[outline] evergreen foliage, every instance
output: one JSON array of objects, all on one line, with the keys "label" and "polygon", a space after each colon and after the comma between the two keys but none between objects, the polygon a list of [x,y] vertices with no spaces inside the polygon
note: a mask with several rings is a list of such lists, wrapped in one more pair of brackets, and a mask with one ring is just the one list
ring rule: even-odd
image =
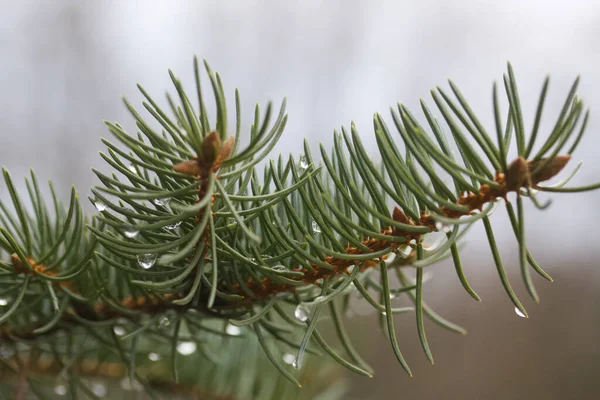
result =
[{"label": "evergreen foliage", "polygon": [[[75,188],[66,207],[50,185],[51,199],[45,199],[34,172],[26,181],[27,193],[18,193],[6,168],[2,173],[11,198],[0,200],[0,372],[7,391],[16,396],[27,391],[43,398],[53,393],[95,398],[107,395],[96,382],[119,382],[125,390],[143,389],[153,398],[174,395],[207,398],[264,398],[333,399],[341,397],[345,388],[334,362],[356,373],[371,376],[373,370],[356,351],[344,324],[357,296],[375,310],[395,356],[410,376],[394,328],[394,315],[413,312],[424,354],[433,362],[424,327],[425,317],[454,332],[465,333],[464,329],[436,314],[423,300],[424,269],[446,258],[452,259],[458,280],[473,299],[480,300],[462,270],[458,243],[473,224],[483,222],[500,281],[519,314],[528,315],[507,278],[489,218],[498,205],[506,208],[519,248],[520,271],[530,297],[539,300],[531,279],[532,271],[551,281],[526,247],[523,201],[529,199],[541,210],[550,205],[537,199],[540,192],[575,192],[598,189],[599,183],[581,187],[565,187],[580,165],[567,177],[553,185],[545,184],[565,167],[583,137],[589,114],[576,94],[576,79],[548,136],[538,133],[549,81],[545,79],[531,130],[526,129],[513,70],[509,64],[503,83],[510,110],[502,114],[497,84],[493,88],[494,128],[486,130],[454,83],[450,81],[450,92],[438,87],[431,93],[440,118],[422,101],[425,127],[402,103],[391,109],[391,126],[377,113],[372,121],[381,161],[374,162],[366,151],[354,124],[334,133],[334,147],[313,153],[306,143],[300,155],[268,159],[286,127],[285,100],[277,110],[270,102],[263,111],[257,104],[247,145],[241,145],[247,134],[241,125],[240,95],[235,91],[235,111],[228,110],[221,78],[204,63],[217,113],[211,120],[198,64],[195,60],[196,92],[185,92],[179,80],[171,73],[176,93],[167,97],[170,110],[163,110],[142,87],[144,114],[125,101],[139,130],[128,134],[120,124],[106,122],[114,140],[101,139],[107,150],[100,155],[115,171],[108,175],[93,169],[100,182],[89,196],[99,213],[85,217]],[[329,318],[335,328],[336,342],[327,341],[317,322]],[[407,295],[415,307],[392,307],[392,298]],[[436,244],[427,244],[426,238],[439,235]],[[268,374],[271,363],[281,374]]]}]

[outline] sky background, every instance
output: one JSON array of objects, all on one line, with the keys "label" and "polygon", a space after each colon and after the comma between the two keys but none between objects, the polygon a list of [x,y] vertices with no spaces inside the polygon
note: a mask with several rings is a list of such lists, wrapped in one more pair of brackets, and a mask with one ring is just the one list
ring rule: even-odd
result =
[{"label": "sky background", "polygon": [[[494,79],[501,83],[509,59],[515,68],[527,127],[532,125],[538,94],[546,73],[552,77],[541,135],[547,135],[574,78],[581,74],[580,95],[592,111],[588,132],[567,170],[583,159],[584,166],[571,185],[600,181],[599,143],[600,75],[600,3],[585,1],[484,1],[305,1],[301,2],[259,1],[30,1],[0,2],[0,160],[17,180],[33,168],[41,180],[52,179],[65,201],[72,183],[84,199],[96,181],[90,167],[109,170],[98,155],[101,137],[109,137],[102,120],[118,121],[133,131],[133,122],[120,100],[123,95],[139,106],[138,82],[164,104],[164,91],[171,88],[167,70],[171,68],[191,90],[193,55],[206,59],[221,75],[232,106],[234,88],[241,90],[243,124],[247,133],[254,105],[287,98],[288,126],[275,152],[297,154],[305,137],[315,150],[320,142],[330,148],[333,130],[354,120],[369,152],[378,157],[372,133],[372,113],[381,112],[389,121],[389,107],[401,101],[417,113],[420,97],[432,104],[429,90],[451,78],[459,86],[486,127],[492,128],[491,90]],[[599,283],[600,193],[554,194],[551,208],[541,212],[527,205],[527,235],[532,253],[557,281],[552,285],[535,278],[542,300],[538,307],[526,298],[519,276],[515,243],[505,212],[499,209],[492,219],[509,274],[532,317],[527,321],[516,317],[500,286],[481,226],[469,234],[463,259],[467,275],[485,302],[476,305],[462,290],[449,263],[436,265],[428,299],[432,305],[470,330],[470,335],[460,338],[428,324],[436,366],[428,366],[418,347],[412,319],[399,322],[416,379],[404,378],[386,342],[361,328],[369,324],[357,323],[356,333],[379,374],[372,380],[353,377],[353,399],[383,399],[403,392],[411,398],[442,398],[453,391],[462,390],[464,398],[597,398],[600,394],[594,378],[600,376],[600,309]],[[2,186],[0,196],[8,195]]]}]

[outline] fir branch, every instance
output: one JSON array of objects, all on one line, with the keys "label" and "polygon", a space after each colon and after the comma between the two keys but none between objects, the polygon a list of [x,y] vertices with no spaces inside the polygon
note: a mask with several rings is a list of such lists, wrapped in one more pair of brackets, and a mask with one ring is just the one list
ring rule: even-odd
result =
[{"label": "fir branch", "polygon": [[[282,135],[287,121],[284,101],[278,114],[269,102],[264,113],[256,106],[247,144],[242,146],[240,99],[236,90],[235,136],[230,136],[225,94],[220,77],[205,64],[217,110],[216,123],[211,127],[197,61],[194,61],[198,106],[196,110],[178,78],[169,72],[178,96],[166,96],[172,112],[164,111],[141,86],[143,105],[158,125],[145,120],[130,103],[124,101],[140,131],[131,136],[117,123],[105,123],[121,146],[102,139],[108,150],[100,155],[116,171],[109,175],[94,170],[102,184],[92,189],[92,201],[99,212],[90,220],[84,216],[74,188],[67,208],[63,206],[50,184],[54,214],[50,213],[33,174],[26,184],[33,212],[28,211],[5,168],[3,174],[15,212],[0,200],[0,247],[9,257],[0,263],[0,279],[4,284],[0,294],[5,310],[0,316],[0,340],[27,356],[6,364],[11,371],[37,368],[27,360],[42,346],[52,353],[69,378],[69,391],[90,391],[79,381],[77,364],[87,353],[105,356],[105,366],[115,362],[131,382],[139,378],[136,354],[146,345],[167,344],[175,356],[179,341],[190,340],[206,358],[216,360],[214,351],[222,345],[212,339],[233,336],[231,327],[252,325],[260,346],[285,379],[298,382],[279,359],[279,349],[291,346],[297,351],[296,366],[318,343],[332,360],[355,372],[371,376],[370,368],[352,346],[339,305],[348,303],[353,288],[380,314],[394,353],[409,374],[410,370],[402,356],[393,325],[393,315],[410,309],[391,307],[391,297],[407,294],[414,302],[419,339],[428,358],[434,362],[426,338],[424,317],[460,334],[466,331],[436,314],[423,300],[423,268],[451,256],[460,282],[472,298],[480,300],[463,273],[458,245],[472,224],[482,220],[502,285],[520,313],[527,314],[507,278],[489,218],[498,204],[505,204],[519,247],[520,269],[529,294],[538,301],[529,268],[551,281],[534,259],[526,244],[523,200],[529,198],[540,209],[548,207],[537,199],[536,192],[573,192],[597,189],[598,183],[576,188],[564,187],[572,175],[553,185],[543,185],[563,170],[583,137],[589,116],[575,92],[579,81],[574,82],[550,135],[541,142],[539,128],[548,85],[544,81],[531,134],[527,137],[514,70],[509,64],[504,86],[509,106],[504,127],[496,84],[493,88],[495,139],[490,136],[454,82],[449,83],[455,99],[438,86],[431,95],[451,134],[450,141],[433,112],[421,101],[428,128],[424,128],[402,103],[390,111],[400,140],[395,139],[381,115],[375,114],[373,124],[381,162],[374,162],[366,151],[355,126],[334,133],[334,145],[330,152],[320,146],[321,167],[306,143],[299,158],[281,156],[259,167]],[[325,343],[317,324],[330,310],[340,342],[351,362]],[[191,395],[206,393],[204,386],[183,387],[177,381],[184,378],[176,357],[172,357],[170,368],[177,382],[160,382],[160,389]],[[437,246],[426,247],[422,241],[434,231],[447,234]],[[392,289],[387,273],[396,272],[401,286]],[[514,135],[518,157],[507,159]],[[415,283],[403,271],[410,267],[418,269]],[[516,197],[516,213],[511,203],[512,192]]]}]

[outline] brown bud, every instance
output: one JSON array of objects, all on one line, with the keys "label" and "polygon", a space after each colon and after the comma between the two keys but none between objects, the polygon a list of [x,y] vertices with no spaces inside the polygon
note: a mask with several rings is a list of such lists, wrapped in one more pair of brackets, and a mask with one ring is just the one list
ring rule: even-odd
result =
[{"label": "brown bud", "polygon": [[28,270],[26,266],[22,261],[19,256],[15,253],[14,253],[12,254],[11,255],[11,261],[14,268],[16,272],[22,273],[23,272],[27,272]]},{"label": "brown bud", "polygon": [[508,167],[506,171],[505,175],[506,191],[516,191],[527,183],[528,176],[529,170],[527,162],[523,157],[520,156],[512,162]]},{"label": "brown bud", "polygon": [[200,167],[198,161],[195,156],[193,160],[185,161],[174,165],[173,168],[175,171],[184,174],[194,176],[200,176]]},{"label": "brown bud", "polygon": [[218,131],[213,131],[204,137],[201,150],[203,159],[202,164],[208,168],[211,168],[214,162],[217,158],[221,147],[221,143]]},{"label": "brown bud", "polygon": [[46,271],[46,266],[38,263],[31,257],[26,257],[28,265],[21,260],[19,256],[14,252],[11,256],[11,261],[14,267],[16,272],[23,273],[44,274],[51,276],[56,276],[56,271]]},{"label": "brown bud", "polygon": [[228,159],[234,146],[234,138],[233,136],[228,139],[222,144],[217,157],[211,168],[213,172],[218,170],[226,159]]},{"label": "brown bud", "polygon": [[195,177],[206,176],[211,172],[216,172],[221,166],[224,161],[229,158],[234,146],[234,137],[231,137],[222,143],[217,131],[213,131],[204,138],[201,149],[200,160],[196,157],[191,160],[179,163],[173,166],[174,170],[183,174],[190,175]]},{"label": "brown bud", "polygon": [[[530,161],[528,164],[529,172],[531,177],[532,185],[536,185],[538,183],[549,179],[553,177],[559,173],[565,166],[567,164],[571,157],[570,155],[557,155],[551,160],[547,162],[548,158],[535,161]],[[544,165],[541,169],[537,169],[542,165]]]},{"label": "brown bud", "polygon": [[396,206],[394,209],[393,214],[393,220],[400,223],[414,225],[414,223],[403,213],[401,209]]}]

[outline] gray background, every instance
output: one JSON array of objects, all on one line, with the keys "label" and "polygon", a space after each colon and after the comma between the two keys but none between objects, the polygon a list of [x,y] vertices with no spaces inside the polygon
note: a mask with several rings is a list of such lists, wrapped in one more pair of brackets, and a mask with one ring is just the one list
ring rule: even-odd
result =
[{"label": "gray background", "polygon": [[[133,124],[119,99],[122,94],[139,105],[136,81],[162,101],[164,90],[171,87],[166,69],[171,68],[192,89],[192,56],[205,57],[222,76],[232,104],[234,87],[241,89],[244,126],[248,127],[254,103],[288,98],[288,129],[276,151],[297,153],[305,136],[316,150],[319,141],[330,147],[332,130],[355,120],[370,153],[378,157],[371,131],[372,112],[388,113],[388,108],[399,100],[418,112],[418,98],[428,98],[428,90],[451,77],[459,86],[487,127],[492,127],[491,82],[502,78],[507,59],[514,63],[529,128],[542,79],[549,72],[552,77],[542,134],[546,134],[573,79],[580,73],[583,79],[579,92],[593,112],[586,139],[573,158],[586,161],[572,185],[599,180],[597,110],[600,104],[599,39],[600,4],[588,1],[512,1],[493,2],[460,0],[408,2],[309,1],[297,2],[208,1],[202,2],[30,1],[0,3],[0,161],[17,179],[33,167],[41,179],[52,179],[65,200],[72,183],[84,197],[95,180],[90,166],[108,170],[98,155],[100,136],[109,136],[101,120],[119,121],[132,130]],[[427,322],[428,335],[437,364],[429,366],[419,347],[411,315],[398,318],[399,338],[416,378],[406,378],[387,344],[366,317],[351,327],[378,374],[371,380],[353,376],[352,399],[419,398],[511,399],[524,398],[565,399],[599,399],[600,355],[599,264],[600,192],[570,195],[552,195],[554,205],[543,213],[529,206],[527,234],[532,252],[555,279],[555,285],[535,278],[543,302],[536,306],[525,295],[516,264],[516,246],[505,213],[501,209],[492,218],[510,276],[531,317],[528,321],[517,317],[500,286],[481,227],[472,230],[463,258],[466,271],[484,303],[474,303],[460,287],[449,263],[434,267],[434,278],[425,293],[428,300],[440,312],[469,329],[468,337],[450,334]]]}]

